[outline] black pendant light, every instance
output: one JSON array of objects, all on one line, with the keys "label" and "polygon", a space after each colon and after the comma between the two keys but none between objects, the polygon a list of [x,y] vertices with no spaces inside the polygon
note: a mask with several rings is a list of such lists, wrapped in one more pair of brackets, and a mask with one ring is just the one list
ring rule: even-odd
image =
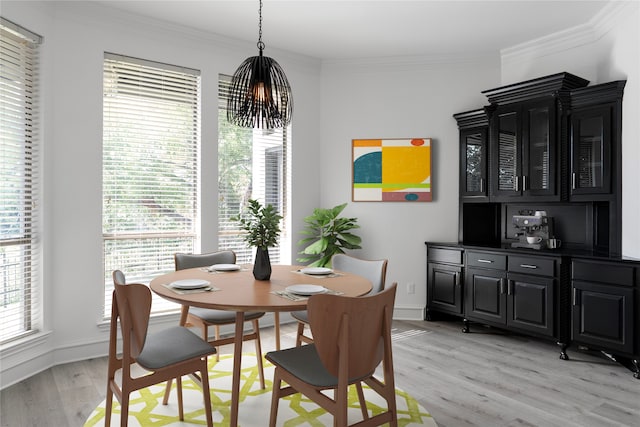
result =
[{"label": "black pendant light", "polygon": [[262,40],[262,0],[260,0],[259,19],[259,37],[257,45],[259,52],[259,56],[254,56],[247,59],[238,67],[233,76],[231,91],[227,104],[227,120],[232,123],[241,127],[269,129],[286,127],[290,123],[293,111],[293,99],[290,87],[285,73],[276,61],[269,57],[263,56],[264,44]]}]

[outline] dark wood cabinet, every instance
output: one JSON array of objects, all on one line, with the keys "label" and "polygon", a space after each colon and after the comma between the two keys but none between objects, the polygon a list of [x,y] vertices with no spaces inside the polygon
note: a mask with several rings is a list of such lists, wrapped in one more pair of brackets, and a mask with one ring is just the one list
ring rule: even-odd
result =
[{"label": "dark wood cabinet", "polygon": [[461,196],[465,198],[486,198],[488,194],[487,163],[487,154],[488,150],[487,143],[487,130],[482,128],[461,131],[461,182]]},{"label": "dark wood cabinet", "polygon": [[[460,131],[460,187],[458,244],[465,254],[462,264],[428,262],[428,307],[457,314],[462,310],[465,332],[469,331],[469,322],[477,322],[533,336],[556,340],[561,347],[560,358],[568,359],[566,351],[569,345],[592,348],[614,356],[640,376],[640,278],[640,262],[622,259],[622,99],[626,81],[616,81],[589,86],[589,81],[568,73],[560,73],[483,91],[490,104],[483,108],[454,115]],[[524,248],[516,244],[520,234],[513,217],[532,214],[536,211],[545,211],[549,221],[549,234],[561,247]]]},{"label": "dark wood cabinet", "polygon": [[633,355],[636,343],[634,343],[635,322],[634,313],[636,286],[636,268],[630,264],[624,264],[573,259],[572,267],[572,342],[624,355]]},{"label": "dark wood cabinet", "polygon": [[572,197],[576,195],[607,194],[611,193],[611,174],[612,170],[611,159],[611,107],[600,107],[581,109],[573,112],[571,116],[571,188],[570,192]]},{"label": "dark wood cabinet", "polygon": [[507,321],[506,296],[506,274],[504,271],[488,269],[474,268],[467,267],[466,272],[466,280],[465,285],[467,292],[465,315],[466,320],[482,322],[488,322],[491,324],[506,325]]},{"label": "dark wood cabinet", "polygon": [[488,142],[488,118],[491,110],[482,109],[455,114],[454,116],[460,130],[460,196],[468,200],[479,201],[488,201],[489,191],[488,168],[489,149]]},{"label": "dark wood cabinet", "polygon": [[466,291],[466,307],[465,316],[468,320],[484,322],[548,337],[556,337],[556,324],[555,320],[558,280],[556,276],[558,259],[554,258],[527,256],[506,253],[502,254],[479,251],[466,251],[465,287]]},{"label": "dark wood cabinet", "polygon": [[[622,98],[625,81],[616,81],[573,90],[570,97],[571,107],[569,116],[570,126],[569,144],[570,172],[570,196],[572,200],[614,200],[618,197],[621,190],[621,120]],[[614,197],[597,197],[599,194]]]},{"label": "dark wood cabinet", "polygon": [[494,175],[491,180],[493,200],[508,201],[515,197],[519,199],[545,196],[547,200],[559,199],[556,182],[558,153],[556,131],[556,100],[552,96],[543,99],[500,106],[495,112],[491,125],[491,170]]},{"label": "dark wood cabinet", "polygon": [[441,312],[461,316],[463,312],[464,285],[463,280],[463,251],[459,248],[439,248],[428,245],[427,252],[427,300],[426,319],[431,321],[431,316],[433,312]]},{"label": "dark wood cabinet", "polygon": [[557,280],[552,278],[509,273],[507,287],[508,304],[507,324],[519,329],[550,337],[554,336],[555,291]]},{"label": "dark wood cabinet", "polygon": [[634,289],[606,285],[601,285],[585,282],[573,281],[572,286],[573,293],[572,324],[572,339],[577,343],[609,351],[627,353],[633,353],[633,325],[632,318]]},{"label": "dark wood cabinet", "polygon": [[[454,115],[460,130],[460,199],[458,241],[464,244],[494,246],[511,244],[517,240],[512,223],[513,216],[543,210],[553,221],[553,237],[562,242],[562,249],[591,251],[620,257],[622,248],[622,171],[621,135],[622,125],[622,99],[625,81],[617,81],[590,86],[588,81],[568,73],[556,74],[483,91],[491,105],[480,109]],[[477,227],[480,220],[486,226]]]}]

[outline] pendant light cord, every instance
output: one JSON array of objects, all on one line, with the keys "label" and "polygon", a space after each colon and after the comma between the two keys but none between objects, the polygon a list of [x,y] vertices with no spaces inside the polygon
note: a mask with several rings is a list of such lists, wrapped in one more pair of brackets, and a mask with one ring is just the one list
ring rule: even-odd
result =
[{"label": "pendant light cord", "polygon": [[257,45],[259,49],[260,53],[262,56],[262,52],[265,47],[264,43],[262,41],[262,0],[260,0],[259,3],[259,39]]}]

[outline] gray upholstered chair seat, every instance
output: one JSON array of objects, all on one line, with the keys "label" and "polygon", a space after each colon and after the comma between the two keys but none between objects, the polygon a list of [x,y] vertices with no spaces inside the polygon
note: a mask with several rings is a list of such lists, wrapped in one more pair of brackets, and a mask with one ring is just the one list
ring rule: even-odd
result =
[{"label": "gray upholstered chair seat", "polygon": [[292,317],[300,322],[309,323],[308,319],[308,315],[306,310],[302,310],[304,311],[298,311],[292,312],[290,313]]},{"label": "gray upholstered chair seat", "polygon": [[215,352],[212,346],[184,327],[176,326],[162,330],[160,333],[154,333],[147,335],[142,352],[136,359],[137,363],[144,368],[151,370],[159,369],[189,359],[201,356],[205,356]]},{"label": "gray upholstered chair seat", "polygon": [[[268,352],[265,357],[271,362],[283,368],[304,382],[320,388],[333,388],[337,386],[338,382],[338,378],[329,373],[324,366],[321,361],[316,350],[315,344],[308,345],[277,351]],[[359,381],[374,374],[372,372],[358,378],[349,379],[350,383]]]},{"label": "gray upholstered chair seat", "polygon": [[[236,312],[232,311],[209,309],[191,306],[189,309],[189,313],[211,324],[227,324],[234,323],[236,318]],[[245,321],[257,319],[265,315],[265,312],[245,312]]]}]

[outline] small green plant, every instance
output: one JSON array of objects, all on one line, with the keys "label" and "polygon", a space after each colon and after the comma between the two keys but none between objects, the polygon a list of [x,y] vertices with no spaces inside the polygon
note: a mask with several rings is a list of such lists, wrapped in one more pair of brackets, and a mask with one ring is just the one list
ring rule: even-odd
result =
[{"label": "small green plant", "polygon": [[281,231],[280,226],[280,222],[283,217],[279,215],[274,207],[270,204],[263,207],[258,200],[250,199],[245,213],[231,219],[239,223],[241,229],[247,233],[242,237],[250,247],[255,247],[265,250],[278,244],[278,238]]},{"label": "small green plant", "polygon": [[310,262],[310,266],[324,267],[330,265],[332,256],[337,253],[345,253],[344,249],[360,249],[361,238],[350,231],[361,227],[357,223],[357,218],[338,217],[347,205],[347,202],[329,209],[316,208],[312,215],[305,217],[306,228],[300,233],[309,236],[299,241],[298,245],[308,245],[298,254],[303,255],[296,260],[300,262]]}]

